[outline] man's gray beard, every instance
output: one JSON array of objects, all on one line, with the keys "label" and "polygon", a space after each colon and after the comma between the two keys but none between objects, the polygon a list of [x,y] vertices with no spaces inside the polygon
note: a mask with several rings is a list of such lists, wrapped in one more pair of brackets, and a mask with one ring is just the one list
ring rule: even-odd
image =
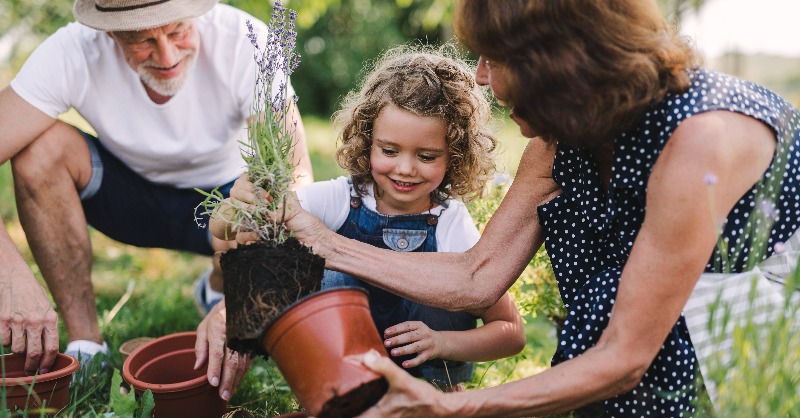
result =
[{"label": "man's gray beard", "polygon": [[146,69],[152,67],[152,63],[148,62],[141,63],[137,68],[137,72],[143,82],[151,89],[160,95],[170,97],[174,96],[184,84],[190,73],[196,60],[196,54],[190,50],[182,50],[181,57],[184,61],[184,68],[179,76],[168,79],[163,79],[156,77]]}]

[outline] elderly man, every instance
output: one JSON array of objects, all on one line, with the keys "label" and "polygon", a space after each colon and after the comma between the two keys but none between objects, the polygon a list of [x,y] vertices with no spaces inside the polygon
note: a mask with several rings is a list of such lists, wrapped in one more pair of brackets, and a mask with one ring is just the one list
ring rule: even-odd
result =
[{"label": "elderly man", "polygon": [[[98,325],[91,276],[91,246],[87,224],[120,242],[143,247],[158,247],[211,255],[226,248],[195,224],[194,209],[203,198],[194,187],[210,190],[219,185],[224,194],[244,169],[238,141],[243,139],[254,93],[255,65],[245,22],[249,19],[264,40],[267,26],[245,13],[212,0],[77,0],[73,8],[76,21],[53,33],[32,55],[9,86],[0,91],[0,164],[11,159],[19,216],[31,249],[66,326],[69,342],[66,352],[87,357],[99,352],[108,352]],[[47,370],[58,351],[57,319],[45,295],[4,230],[0,228],[0,292],[0,331],[4,345],[10,344],[14,352],[27,352],[26,371]],[[198,281],[196,300],[206,313],[219,298],[222,279],[217,260]],[[234,377],[240,376],[244,366],[236,364],[236,355],[227,355],[230,364],[211,363],[208,380],[221,385],[219,393],[229,396]],[[297,172],[300,183],[313,180],[301,121],[295,107]],[[55,119],[73,106],[97,132],[97,138]],[[212,358],[224,358],[212,349]]]}]

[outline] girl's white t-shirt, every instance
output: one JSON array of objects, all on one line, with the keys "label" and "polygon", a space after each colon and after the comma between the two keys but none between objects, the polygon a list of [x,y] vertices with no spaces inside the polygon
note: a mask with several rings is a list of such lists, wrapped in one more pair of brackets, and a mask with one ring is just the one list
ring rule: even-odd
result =
[{"label": "girl's white t-shirt", "polygon": [[246,121],[251,111],[256,76],[255,49],[247,37],[246,20],[251,21],[262,47],[267,38],[267,27],[263,22],[235,8],[220,4],[195,20],[200,42],[197,58],[183,87],[165,104],[156,104],[150,100],[137,74],[126,62],[119,48],[106,32],[96,30],[77,23],[71,23],[56,32],[37,48],[11,83],[13,90],[26,101],[53,118],[73,107],[84,117],[96,132],[101,143],[135,172],[154,182],[181,188],[212,187],[229,182],[244,172],[245,165],[240,152],[240,141],[246,140]]},{"label": "girl's white t-shirt", "polygon": [[[317,182],[300,189],[296,192],[302,208],[320,218],[330,230],[336,231],[345,223],[350,210],[351,186],[347,177],[341,177],[332,180]],[[446,208],[441,205],[432,209],[431,213],[440,215],[436,230],[436,240],[438,252],[464,252],[473,246],[480,238],[480,234],[464,203],[453,199],[448,199]],[[362,201],[366,208],[377,212],[375,199],[371,187],[367,187],[368,193],[362,197]]]}]

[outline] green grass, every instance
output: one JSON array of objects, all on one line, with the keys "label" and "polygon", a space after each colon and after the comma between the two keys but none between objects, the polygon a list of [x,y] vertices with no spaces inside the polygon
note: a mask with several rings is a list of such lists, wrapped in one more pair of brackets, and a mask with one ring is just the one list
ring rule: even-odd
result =
[{"label": "green grass", "polygon": [[[192,302],[192,282],[208,266],[209,258],[161,249],[144,249],[120,244],[91,229],[93,248],[93,277],[101,329],[111,351],[108,370],[102,371],[91,367],[71,390],[72,404],[60,415],[70,417],[116,416],[109,394],[114,390],[111,383],[112,370],[122,368],[122,359],[117,347],[127,340],[143,336],[156,337],[172,333],[196,329],[201,319]],[[492,386],[533,374],[547,367],[555,346],[554,328],[546,317],[551,314],[520,295],[522,289],[541,286],[542,278],[551,273],[532,266],[520,282],[515,298],[521,300],[527,323],[528,345],[522,354],[508,359],[479,364],[471,387]],[[259,417],[268,417],[300,409],[298,404],[273,362],[257,359],[230,402],[231,406],[244,408]],[[336,136],[328,121],[316,118],[304,118],[316,181],[330,179],[344,174],[333,158],[336,145]],[[0,167],[0,213],[13,240],[40,281],[44,283],[28,249],[22,229],[17,220],[9,163]],[[502,154],[499,163],[499,170],[514,173],[525,142],[513,126],[499,124]],[[490,199],[470,205],[478,224],[483,225],[503,195],[496,191]],[[75,113],[68,113],[65,119],[86,129],[90,129]],[[60,345],[62,353],[66,345],[66,334],[60,322]],[[0,411],[1,418],[9,416]]]}]

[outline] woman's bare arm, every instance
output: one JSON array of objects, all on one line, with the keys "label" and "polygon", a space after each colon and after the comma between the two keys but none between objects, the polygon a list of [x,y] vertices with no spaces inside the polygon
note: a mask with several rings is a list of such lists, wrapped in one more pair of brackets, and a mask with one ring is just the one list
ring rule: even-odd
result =
[{"label": "woman's bare arm", "polygon": [[[326,260],[326,267],[355,275],[375,285],[406,298],[428,305],[456,311],[483,309],[493,305],[515,281],[543,242],[536,207],[557,195],[560,191],[551,176],[555,147],[536,138],[529,143],[522,157],[517,175],[510,189],[485,229],[478,243],[465,253],[400,253],[380,249],[342,237],[326,228],[321,222],[309,214],[295,215],[288,223],[298,238]],[[448,277],[448,280],[433,280],[439,277]]]}]

